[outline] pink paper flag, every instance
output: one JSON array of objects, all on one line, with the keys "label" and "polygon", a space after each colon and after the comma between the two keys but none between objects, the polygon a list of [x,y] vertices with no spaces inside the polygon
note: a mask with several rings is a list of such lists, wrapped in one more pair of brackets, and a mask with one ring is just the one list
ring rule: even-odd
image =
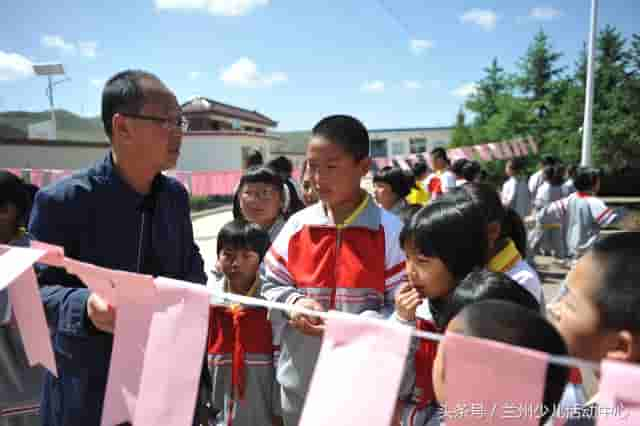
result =
[{"label": "pink paper flag", "polygon": [[513,153],[514,157],[520,157],[526,154],[522,152],[521,153],[521,148],[519,144],[519,141],[514,139],[506,143],[510,144],[509,145]]},{"label": "pink paper flag", "polygon": [[463,152],[465,156],[463,157],[470,160],[474,160],[475,158],[475,156],[474,151],[472,147],[464,147],[460,148]]},{"label": "pink paper flag", "polygon": [[483,161],[491,161],[492,159],[492,155],[491,155],[489,147],[486,145],[475,145],[472,147],[476,150],[475,151]]},{"label": "pink paper flag", "polygon": [[528,154],[527,144],[524,140],[520,139],[517,142],[518,145],[523,156],[529,155]]},{"label": "pink paper flag", "polygon": [[529,145],[533,153],[537,154],[539,150],[538,151],[538,146],[535,140],[531,137],[529,137],[528,140]]},{"label": "pink paper flag", "polygon": [[411,335],[411,329],[377,320],[354,318],[338,312],[331,312],[326,328],[318,360],[313,375],[300,422],[301,426],[351,425],[388,426],[392,418]]},{"label": "pink paper flag", "polygon": [[599,387],[599,396],[598,400],[599,406],[598,413],[599,417],[597,422],[598,426],[640,425],[640,392],[637,391],[640,387],[640,367],[632,364],[614,361],[606,360],[602,362],[601,372],[602,374]]},{"label": "pink paper flag", "polygon": [[491,152],[492,157],[495,159],[504,159],[505,155],[500,144],[494,143],[490,143],[486,145]]},{"label": "pink paper flag", "polygon": [[44,255],[44,251],[22,248],[9,248],[0,257],[0,271],[4,272],[0,280],[0,290],[9,286],[8,292],[10,301],[23,342],[30,366],[41,364],[57,377],[57,370],[48,327],[46,321],[44,310],[40,297],[38,285],[32,265]]},{"label": "pink paper flag", "polygon": [[43,170],[36,169],[32,169],[31,171],[30,178],[30,183],[31,183],[39,187],[41,187],[43,183],[43,177],[44,175]]},{"label": "pink paper flag", "polygon": [[68,258],[64,258],[64,266],[68,272],[77,276],[91,291],[96,293],[108,302],[111,306],[117,306],[117,296],[116,298],[114,275],[112,270],[100,267]]},{"label": "pink paper flag", "polygon": [[[155,304],[144,359],[143,370],[133,424],[139,425],[188,426],[192,424],[206,342],[208,328],[209,294],[206,287],[160,277],[155,280],[156,290]],[[180,368],[176,368],[178,361]]]},{"label": "pink paper flag", "polygon": [[514,157],[514,154],[512,150],[511,146],[509,142],[504,142],[499,144],[497,144],[501,147],[503,154],[503,159],[509,159]]},{"label": "pink paper flag", "polygon": [[118,271],[114,271],[118,303],[110,368],[105,395],[101,424],[103,426],[111,426],[133,420],[142,376],[144,357],[154,310],[155,286],[151,276]]},{"label": "pink paper flag", "polygon": [[39,262],[52,266],[59,267],[64,267],[64,248],[60,246],[54,245],[49,244],[37,241],[31,241],[31,248],[45,251],[44,257],[40,258]]},{"label": "pink paper flag", "polygon": [[[478,425],[485,424],[495,426],[507,425],[538,426],[541,412],[548,358],[547,354],[488,340],[447,333],[444,343],[445,355],[446,388],[447,402],[443,404],[447,426]],[[461,410],[465,415],[457,415]]]}]

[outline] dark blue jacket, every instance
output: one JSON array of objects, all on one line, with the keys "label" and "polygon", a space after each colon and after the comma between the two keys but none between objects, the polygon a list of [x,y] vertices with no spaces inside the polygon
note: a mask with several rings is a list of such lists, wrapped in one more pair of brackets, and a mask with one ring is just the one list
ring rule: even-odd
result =
[{"label": "dark blue jacket", "polygon": [[[35,199],[28,230],[34,239],[63,246],[68,257],[104,267],[134,272],[143,271],[143,264],[154,266],[144,272],[199,283],[206,283],[203,261],[194,240],[188,195],[183,186],[174,179],[159,174],[151,186],[154,203],[152,217],[146,205],[149,200],[138,193],[123,180],[114,167],[110,153],[103,161],[39,191]],[[96,330],[87,316],[86,307],[89,291],[79,279],[58,268],[42,267],[38,274],[42,298],[52,336],[59,378],[47,373],[43,394],[41,415],[45,426],[99,426],[100,422],[112,347],[113,335]],[[151,257],[145,250],[152,251]]]}]

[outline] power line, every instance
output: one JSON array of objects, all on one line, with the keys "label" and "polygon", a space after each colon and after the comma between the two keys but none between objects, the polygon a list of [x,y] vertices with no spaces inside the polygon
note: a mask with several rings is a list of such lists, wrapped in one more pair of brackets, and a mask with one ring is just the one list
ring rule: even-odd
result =
[{"label": "power line", "polygon": [[404,31],[410,39],[415,39],[413,33],[408,25],[400,19],[398,15],[388,6],[384,2],[383,0],[377,0],[379,4],[383,9]]}]

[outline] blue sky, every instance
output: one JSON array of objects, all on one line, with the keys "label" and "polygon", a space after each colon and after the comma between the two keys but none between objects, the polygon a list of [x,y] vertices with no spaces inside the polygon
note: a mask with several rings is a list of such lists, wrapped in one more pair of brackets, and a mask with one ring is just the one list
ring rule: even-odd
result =
[{"label": "blue sky", "polygon": [[[175,91],[181,103],[196,94],[262,112],[280,123],[279,130],[308,129],[323,116],[333,113],[350,113],[362,119],[369,128],[451,125],[473,82],[481,78],[483,69],[495,55],[508,71],[515,71],[515,62],[523,56],[536,31],[541,27],[549,34],[555,49],[564,53],[563,63],[572,66],[588,32],[590,0],[451,0],[441,1],[411,0],[330,0],[315,2],[304,0],[138,0],[98,2],[82,0],[21,0],[0,3],[0,111],[20,109],[39,111],[48,108],[45,78],[30,75],[30,63],[61,61],[72,80],[58,86],[55,91],[56,106],[89,116],[99,114],[101,88],[106,78],[125,68],[141,68],[155,73]],[[640,0],[600,0],[599,28],[611,23],[627,38],[640,30]]]}]

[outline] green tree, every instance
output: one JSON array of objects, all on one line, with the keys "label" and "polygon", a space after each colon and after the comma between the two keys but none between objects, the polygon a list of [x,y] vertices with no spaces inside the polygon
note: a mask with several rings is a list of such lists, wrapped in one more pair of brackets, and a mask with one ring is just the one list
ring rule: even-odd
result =
[{"label": "green tree", "polygon": [[466,108],[476,114],[474,124],[478,126],[485,125],[492,115],[498,112],[498,99],[499,97],[512,91],[512,86],[503,68],[499,66],[497,58],[494,58],[490,66],[484,69],[485,77],[478,82],[475,94],[466,102]]},{"label": "green tree", "polygon": [[451,147],[459,147],[471,145],[473,144],[473,140],[470,131],[465,122],[466,118],[463,108],[460,109],[456,117],[456,124],[452,136]]}]

